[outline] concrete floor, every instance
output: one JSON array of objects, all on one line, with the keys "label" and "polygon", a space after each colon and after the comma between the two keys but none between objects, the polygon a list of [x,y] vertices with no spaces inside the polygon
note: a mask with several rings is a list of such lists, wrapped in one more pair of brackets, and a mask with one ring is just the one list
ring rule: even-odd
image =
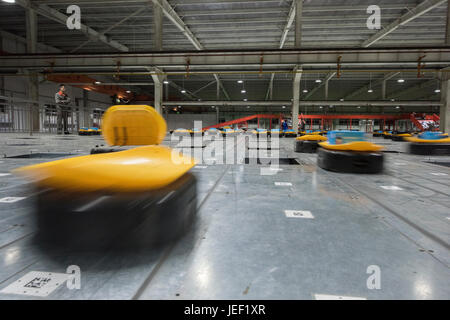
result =
[{"label": "concrete floor", "polygon": [[[406,143],[374,138],[377,143],[386,145],[385,173],[376,175],[358,175],[327,172],[317,167],[315,154],[297,154],[293,152],[294,139],[280,139],[280,158],[298,158],[299,165],[282,165],[275,175],[260,175],[260,164],[199,165],[191,171],[198,177],[198,218],[191,232],[175,243],[164,247],[132,250],[120,254],[113,248],[104,251],[76,252],[63,248],[44,248],[36,243],[30,218],[35,197],[25,181],[8,173],[14,168],[50,159],[30,159],[0,158],[0,197],[25,197],[15,203],[0,203],[0,291],[31,271],[65,273],[69,264],[81,267],[81,289],[73,291],[62,285],[45,298],[0,293],[0,299],[315,299],[317,294],[375,299],[450,299],[450,167],[450,157],[441,156],[431,157],[414,156],[404,153]],[[0,155],[10,156],[38,152],[58,152],[76,155],[88,154],[91,148],[104,143],[101,137],[60,136],[16,134],[0,134]],[[381,289],[367,289],[367,267],[377,265],[381,272]],[[285,210],[311,211],[313,219],[287,218]],[[428,162],[445,162],[448,166],[433,164]],[[279,186],[275,182],[291,183]],[[171,144],[168,137],[164,144]]]}]

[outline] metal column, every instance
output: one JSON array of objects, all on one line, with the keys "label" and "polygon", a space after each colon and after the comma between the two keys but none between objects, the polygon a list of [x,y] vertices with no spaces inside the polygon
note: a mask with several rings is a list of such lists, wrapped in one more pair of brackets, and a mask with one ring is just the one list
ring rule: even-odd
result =
[{"label": "metal column", "polygon": [[[30,103],[30,135],[34,131],[39,131],[40,127],[39,110],[39,80],[37,72],[30,72],[28,79],[28,99],[34,101]],[[26,31],[27,49],[27,53],[32,54],[37,53],[37,13],[32,9],[26,9]]]},{"label": "metal column", "polygon": [[292,125],[293,129],[296,133],[298,132],[299,122],[299,115],[300,93],[300,82],[302,74],[302,72],[301,74],[302,68],[300,67],[296,67],[294,71],[293,91],[292,112]]},{"label": "metal column", "polygon": [[443,104],[440,108],[440,131],[447,133],[449,133],[450,131],[450,79],[447,79],[441,82],[441,100]]},{"label": "metal column", "polygon": [[303,0],[294,0],[295,2],[295,45],[294,43],[295,48],[300,48],[301,46],[301,41],[302,33],[301,35],[302,29],[302,18]]},{"label": "metal column", "polygon": [[162,51],[163,49],[163,38],[162,40],[163,32],[163,11],[161,6],[160,5],[160,1],[158,0],[158,4],[154,3],[153,7],[154,17],[154,45],[155,51]]}]

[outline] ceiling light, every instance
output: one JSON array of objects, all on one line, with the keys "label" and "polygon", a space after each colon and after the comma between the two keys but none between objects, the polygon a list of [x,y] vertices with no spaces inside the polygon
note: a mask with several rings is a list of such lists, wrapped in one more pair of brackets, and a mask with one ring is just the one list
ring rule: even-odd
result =
[{"label": "ceiling light", "polygon": [[283,109],[287,108],[285,107],[287,106],[282,106]]},{"label": "ceiling light", "polygon": [[2,0],[3,2],[10,3],[15,3],[15,0]]},{"label": "ceiling light", "polygon": [[129,90],[127,90],[126,93],[128,93],[128,94],[132,92]]},{"label": "ceiling light", "polygon": [[215,108],[215,106],[211,106],[211,108]]},{"label": "ceiling light", "polygon": [[437,89],[433,92],[438,93],[442,92],[441,91],[440,89]]},{"label": "ceiling light", "polygon": [[315,80],[316,83],[321,83],[323,81],[320,79]]},{"label": "ceiling light", "polygon": [[185,94],[186,92],[186,90],[181,90],[181,93]]},{"label": "ceiling light", "polygon": [[246,92],[246,90],[244,89],[240,91],[242,92],[240,93],[245,94]]},{"label": "ceiling light", "polygon": [[345,100],[342,98],[339,100],[342,102]]},{"label": "ceiling light", "polygon": [[401,106],[397,106],[396,109],[399,109],[400,107]]},{"label": "ceiling light", "polygon": [[245,98],[245,99],[242,100],[245,101],[245,102],[249,100]]},{"label": "ceiling light", "polygon": [[308,93],[308,91],[309,90],[305,89],[304,88],[303,93]]},{"label": "ceiling light", "polygon": [[169,84],[169,81],[165,80],[162,82],[165,84]]},{"label": "ceiling light", "polygon": [[394,102],[395,100],[396,99],[391,99],[391,102]]},{"label": "ceiling light", "polygon": [[243,80],[238,80],[237,83],[242,84],[243,82]]},{"label": "ceiling light", "polygon": [[247,108],[250,108],[250,106],[247,106]]},{"label": "ceiling light", "polygon": [[320,106],[319,109],[323,109],[323,106]]},{"label": "ceiling light", "polygon": [[373,89],[369,89],[368,92],[369,93],[373,93]]},{"label": "ceiling light", "polygon": [[102,82],[98,81],[93,82],[98,85],[98,84],[102,84],[100,83]]},{"label": "ceiling light", "polygon": [[398,79],[397,82],[399,83],[403,83],[406,81],[403,79]]}]

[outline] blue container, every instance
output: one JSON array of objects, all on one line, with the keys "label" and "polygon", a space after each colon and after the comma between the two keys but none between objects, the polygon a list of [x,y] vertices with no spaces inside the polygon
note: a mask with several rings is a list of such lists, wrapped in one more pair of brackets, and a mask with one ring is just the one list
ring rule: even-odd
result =
[{"label": "blue container", "polygon": [[361,141],[365,141],[365,137],[364,132],[345,130],[347,131],[332,131],[328,132],[328,136],[327,134],[329,144],[333,145]]},{"label": "blue container", "polygon": [[437,140],[446,138],[448,137],[441,132],[424,132],[418,136],[419,139],[432,140]]}]

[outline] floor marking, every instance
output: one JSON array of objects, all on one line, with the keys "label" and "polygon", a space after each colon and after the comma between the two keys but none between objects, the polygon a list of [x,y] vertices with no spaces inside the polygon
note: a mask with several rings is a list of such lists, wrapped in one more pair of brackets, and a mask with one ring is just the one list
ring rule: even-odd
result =
[{"label": "floor marking", "polygon": [[379,186],[382,188],[386,190],[396,191],[400,191],[403,190],[403,189],[397,186]]},{"label": "floor marking", "polygon": [[45,297],[52,293],[56,289],[68,280],[68,274],[60,273],[45,272],[35,271],[31,271],[24,276],[12,283],[8,286],[0,291],[0,293],[9,294],[15,294],[33,296]]},{"label": "floor marking", "polygon": [[206,166],[195,166],[194,169],[205,169],[209,167]]},{"label": "floor marking", "polygon": [[9,173],[0,173],[0,177],[12,175]]},{"label": "floor marking", "polygon": [[24,199],[26,199],[26,197],[5,197],[0,199],[0,203],[14,203],[20,201]]},{"label": "floor marking", "polygon": [[336,295],[317,294],[314,294],[315,299],[318,300],[367,300],[367,298],[361,297],[342,296]]},{"label": "floor marking", "polygon": [[310,211],[306,211],[290,210],[285,210],[285,213],[286,217],[291,218],[299,218],[310,219],[314,219],[314,217]]},{"label": "floor marking", "polygon": [[292,186],[292,183],[288,182],[275,182],[273,183],[277,186]]},{"label": "floor marking", "polygon": [[443,173],[431,173],[431,175],[440,176],[446,176],[449,174]]}]

